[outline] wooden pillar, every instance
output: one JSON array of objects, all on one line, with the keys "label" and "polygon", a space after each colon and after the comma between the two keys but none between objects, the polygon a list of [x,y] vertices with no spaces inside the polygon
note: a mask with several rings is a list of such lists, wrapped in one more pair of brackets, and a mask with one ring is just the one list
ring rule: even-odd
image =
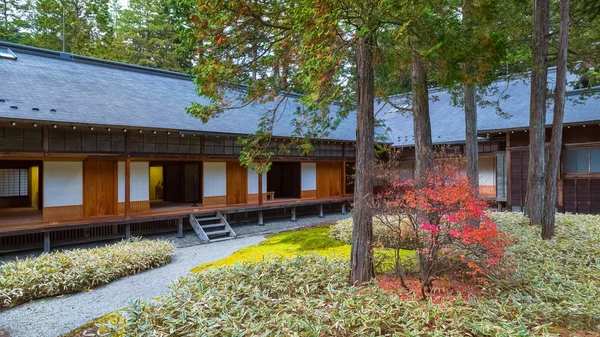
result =
[{"label": "wooden pillar", "polygon": [[296,207],[292,207],[291,216],[291,221],[294,222],[296,221]]},{"label": "wooden pillar", "polygon": [[183,229],[183,218],[180,218],[178,223],[178,227],[177,238],[184,238]]},{"label": "wooden pillar", "polygon": [[125,239],[130,239],[131,235],[131,226],[130,224],[126,224],[125,229]]},{"label": "wooden pillar", "polygon": [[346,202],[344,202],[346,201],[342,202],[342,212],[341,210],[342,215],[345,215],[346,213]]},{"label": "wooden pillar", "polygon": [[262,188],[263,184],[263,174],[259,172],[258,175],[258,205],[261,206],[262,206],[263,202],[263,192]]},{"label": "wooden pillar", "polygon": [[258,225],[264,225],[263,212],[262,210],[258,212]]},{"label": "wooden pillar", "polygon": [[47,155],[49,151],[49,131],[48,126],[44,125],[43,127],[42,125],[42,135],[43,153]]},{"label": "wooden pillar", "polygon": [[506,197],[507,203],[506,201],[507,210],[510,211],[512,210],[512,199],[511,194],[512,190],[511,185],[511,180],[512,176],[511,169],[511,152],[510,148],[511,144],[511,139],[510,139],[512,131],[508,131],[506,132],[505,155],[505,160],[506,170],[505,174],[506,180]]},{"label": "wooden pillar", "polygon": [[323,208],[323,204],[320,204],[319,207],[319,218],[323,218],[324,216]]},{"label": "wooden pillar", "polygon": [[44,232],[44,234],[43,249],[44,253],[50,253],[51,248],[50,243],[50,232]]},{"label": "wooden pillar", "polygon": [[346,196],[346,161],[344,161],[342,162],[341,179],[341,196],[344,197]]},{"label": "wooden pillar", "polygon": [[130,177],[131,163],[130,158],[127,158],[125,162],[125,207],[124,205],[125,211],[125,216],[126,218],[130,218],[130,210],[131,212],[130,205]]}]

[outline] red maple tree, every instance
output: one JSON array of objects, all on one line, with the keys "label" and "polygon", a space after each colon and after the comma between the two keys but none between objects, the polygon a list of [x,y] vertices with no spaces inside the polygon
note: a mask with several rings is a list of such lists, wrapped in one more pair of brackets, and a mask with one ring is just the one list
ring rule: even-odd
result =
[{"label": "red maple tree", "polygon": [[[432,170],[416,178],[407,178],[393,170],[386,170],[380,177],[385,183],[385,187],[374,198],[375,214],[389,226],[398,225],[395,235],[404,240],[408,236],[418,256],[421,282],[421,294],[425,299],[427,290],[435,278],[446,271],[455,268],[458,261],[465,266],[471,276],[486,275],[503,257],[508,241],[506,236],[498,230],[492,220],[485,213],[488,207],[488,202],[477,197],[466,176],[454,165],[441,163]],[[397,274],[402,278],[403,272]],[[407,222],[411,228],[407,230]]]}]

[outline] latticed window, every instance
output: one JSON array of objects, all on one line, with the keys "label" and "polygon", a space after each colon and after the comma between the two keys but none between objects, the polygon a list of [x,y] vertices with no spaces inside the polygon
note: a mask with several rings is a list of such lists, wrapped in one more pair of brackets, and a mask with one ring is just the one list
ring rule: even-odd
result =
[{"label": "latticed window", "polygon": [[28,196],[28,169],[0,169],[0,197],[7,197]]},{"label": "latticed window", "polygon": [[585,148],[581,149],[566,149],[564,157],[564,167],[565,173],[600,173],[600,149],[596,148]]}]

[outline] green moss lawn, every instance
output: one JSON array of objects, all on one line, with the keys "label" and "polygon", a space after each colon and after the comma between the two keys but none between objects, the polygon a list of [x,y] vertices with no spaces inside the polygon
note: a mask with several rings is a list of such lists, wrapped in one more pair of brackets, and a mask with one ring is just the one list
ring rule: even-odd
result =
[{"label": "green moss lawn", "polygon": [[[236,252],[228,257],[215,262],[204,264],[192,269],[192,272],[199,272],[208,268],[226,266],[230,266],[239,262],[256,262],[266,260],[295,257],[310,254],[315,254],[331,258],[349,258],[351,249],[351,246],[330,237],[330,226],[321,226],[306,229],[284,232],[268,236],[266,240],[257,245],[246,247]],[[376,249],[376,254],[380,259],[385,260],[388,255],[391,259],[392,253],[382,249]],[[406,258],[410,259],[414,258],[414,252],[407,250],[403,252]],[[382,269],[389,264],[380,263]]]}]

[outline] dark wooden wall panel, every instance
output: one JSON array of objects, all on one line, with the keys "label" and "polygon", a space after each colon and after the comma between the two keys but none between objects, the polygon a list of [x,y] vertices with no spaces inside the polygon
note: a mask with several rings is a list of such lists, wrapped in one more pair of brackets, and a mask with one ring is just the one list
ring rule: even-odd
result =
[{"label": "dark wooden wall panel", "polygon": [[600,214],[600,179],[586,178],[565,178],[563,185],[564,204],[561,210],[565,212],[591,214]]},{"label": "dark wooden wall panel", "polygon": [[511,159],[510,166],[511,174],[509,184],[510,184],[511,202],[511,206],[516,206],[521,207],[524,205],[527,180],[528,163],[529,157],[528,151],[522,150],[511,150]]}]

